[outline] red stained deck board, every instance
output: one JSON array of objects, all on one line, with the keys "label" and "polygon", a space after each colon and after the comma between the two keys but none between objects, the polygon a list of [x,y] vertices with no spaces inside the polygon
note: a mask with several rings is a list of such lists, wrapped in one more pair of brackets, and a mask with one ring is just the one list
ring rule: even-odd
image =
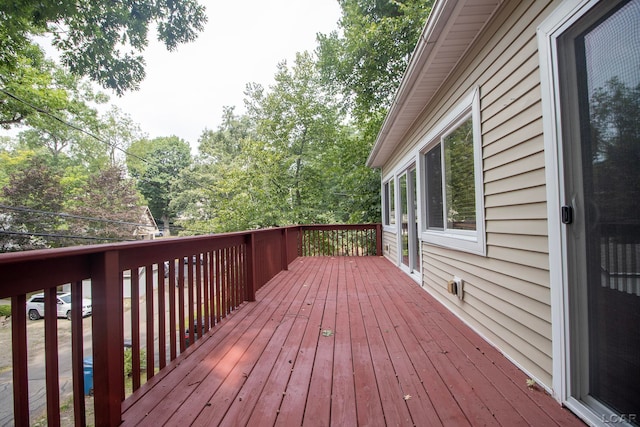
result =
[{"label": "red stained deck board", "polygon": [[[296,285],[287,296],[294,296],[291,300],[283,299],[280,312],[271,317],[268,328],[262,329],[265,334],[271,336],[266,347],[253,367],[247,366],[241,367],[246,370],[241,377],[246,374],[246,380],[242,385],[242,389],[238,390],[233,403],[222,419],[223,424],[247,425],[255,407],[262,399],[262,394],[266,387],[272,385],[267,383],[273,370],[278,370],[278,376],[288,377],[292,364],[287,360],[286,347],[286,341],[291,333],[296,319],[304,308],[306,299],[309,291],[309,287]],[[206,407],[200,414],[194,425],[208,425],[215,424],[221,418],[220,414],[215,414],[210,407]],[[283,385],[279,392],[280,400],[285,386]],[[293,337],[300,341],[294,330]],[[269,409],[280,406],[278,402]],[[218,392],[216,400],[222,396]],[[246,354],[251,354],[250,348]],[[284,357],[280,356],[284,352]]]},{"label": "red stained deck board", "polygon": [[333,384],[331,396],[331,425],[342,426],[352,426],[357,425],[357,413],[354,403],[355,399],[354,368],[351,341],[350,303],[347,287],[346,269],[344,263],[340,263],[335,270],[337,274],[336,317],[335,346],[333,377]]},{"label": "red stained deck board", "polygon": [[384,416],[372,361],[364,323],[360,307],[360,301],[357,287],[362,287],[362,278],[355,262],[351,261],[347,264],[348,268],[347,279],[347,293],[350,305],[351,344],[352,350],[355,393],[355,401],[357,409],[357,420],[359,425],[374,425],[384,419]]},{"label": "red stained deck board", "polygon": [[[332,395],[334,351],[336,328],[336,296],[337,291],[336,280],[337,273],[335,265],[327,269],[328,275],[328,284],[320,329],[316,331],[317,337],[316,351],[310,380],[306,407],[303,420],[303,425],[316,426],[325,426],[330,424]],[[308,334],[314,334],[313,328]],[[343,333],[342,325],[339,333]],[[346,330],[349,325],[344,325]]]},{"label": "red stained deck board", "polygon": [[[584,425],[543,391],[526,388],[526,376],[493,347],[468,328],[407,276],[385,259],[376,257],[300,257],[257,293],[257,300],[235,311],[160,373],[123,404],[125,425],[254,425],[258,426],[323,425],[520,425]],[[322,330],[330,330],[334,333],[323,337]]]},{"label": "red stained deck board", "polygon": [[411,353],[400,335],[406,330],[416,327],[400,321],[400,317],[397,313],[396,304],[403,305],[394,293],[388,293],[382,288],[373,289],[371,282],[376,275],[380,279],[379,273],[369,268],[364,283],[375,313],[376,319],[383,333],[382,335],[402,394],[396,398],[404,400],[414,424],[423,424],[432,425],[440,422],[437,414],[411,359],[416,357],[421,358],[419,346],[414,346]]},{"label": "red stained deck board", "polygon": [[[195,401],[191,395],[196,390],[194,386],[200,383],[217,366],[224,356],[238,346],[249,346],[245,343],[250,341],[256,332],[254,327],[256,321],[276,303],[272,302],[287,291],[281,287],[272,287],[263,305],[248,305],[227,315],[224,321],[224,326],[216,329],[188,348],[186,352],[170,364],[170,368],[177,372],[166,375],[161,381],[150,381],[131,397],[137,401],[123,413],[123,425],[137,425],[143,421],[153,424],[176,414],[183,402],[188,401],[188,406],[192,406]],[[216,371],[213,376],[222,381],[221,372],[230,371],[232,367],[228,360],[224,367]]]},{"label": "red stained deck board", "polygon": [[[359,295],[361,311],[371,355],[385,420],[386,425],[412,425],[411,416],[404,399],[404,394],[397,378],[382,334],[387,332],[377,322],[373,306],[370,300],[376,293],[368,293],[363,285],[357,289]],[[371,279],[366,269],[361,274],[365,275],[362,283],[364,284]]]},{"label": "red stained deck board", "polygon": [[316,269],[307,269],[307,274],[299,278],[297,285],[306,290],[306,296],[296,314],[292,310],[290,314],[294,323],[278,357],[253,411],[247,425],[255,426],[264,425],[274,425],[280,406],[292,372],[296,363],[301,343],[308,324],[313,302],[316,298],[322,273]]},{"label": "red stained deck board", "polygon": [[[381,300],[386,301],[393,301],[393,304],[386,304],[385,308],[390,319],[393,323],[394,330],[402,344],[403,348],[399,349],[399,357],[404,350],[415,370],[415,374],[410,373],[411,383],[406,385],[413,387],[406,393],[412,396],[407,403],[414,419],[419,422],[427,422],[432,425],[442,423],[446,425],[469,425],[469,421],[461,410],[449,387],[443,380],[431,359],[434,353],[439,354],[439,349],[429,337],[424,324],[417,322],[414,318],[407,316],[406,309],[407,305],[401,298],[398,288],[406,288],[394,278],[389,278],[392,285],[379,290]],[[375,274],[383,277],[382,272],[374,270]],[[409,290],[413,285],[409,282],[412,280],[407,278]],[[422,387],[417,384],[418,380]]]},{"label": "red stained deck board", "polygon": [[[210,387],[206,380],[198,387],[202,392],[202,396],[206,398],[201,411],[192,424],[197,426],[218,425],[228,413],[230,418],[235,424],[236,418],[241,421],[241,414],[249,412],[255,404],[256,399],[251,397],[258,393],[272,367],[277,355],[277,346],[281,346],[291,326],[292,322],[285,317],[290,305],[294,303],[297,292],[288,292],[284,297],[267,322],[263,326],[256,337],[242,355],[227,377],[214,394],[209,391]],[[169,424],[192,423],[192,419],[176,414],[173,418],[169,420]],[[220,406],[209,404],[214,396],[216,401],[232,403],[230,409],[224,411]]]},{"label": "red stained deck board", "polygon": [[[319,290],[313,302],[308,324],[301,342],[299,353],[293,368],[292,374],[279,410],[276,425],[287,426],[301,425],[303,420],[315,358],[322,325],[324,310],[324,303],[327,294],[331,268],[324,268],[318,284]],[[317,263],[320,258],[305,258],[302,262]],[[311,396],[312,400],[318,396]]]}]

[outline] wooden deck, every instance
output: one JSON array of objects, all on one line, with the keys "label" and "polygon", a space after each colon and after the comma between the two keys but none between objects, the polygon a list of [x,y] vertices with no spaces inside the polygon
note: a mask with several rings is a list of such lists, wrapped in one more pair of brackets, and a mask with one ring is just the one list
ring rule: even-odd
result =
[{"label": "wooden deck", "polygon": [[455,425],[541,425],[584,425],[576,417],[539,389],[527,387],[526,376],[495,349],[473,332],[386,259],[377,257],[300,257],[258,292],[256,302],[245,304],[128,399],[122,405],[124,425],[243,425],[258,426]]}]

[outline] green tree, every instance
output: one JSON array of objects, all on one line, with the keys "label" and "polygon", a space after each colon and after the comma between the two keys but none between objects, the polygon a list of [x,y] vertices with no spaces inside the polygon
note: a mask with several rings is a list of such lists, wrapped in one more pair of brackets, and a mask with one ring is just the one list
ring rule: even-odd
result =
[{"label": "green tree", "polygon": [[318,36],[319,67],[327,87],[342,95],[345,107],[353,121],[353,130],[336,157],[340,169],[338,190],[343,196],[339,203],[344,211],[350,210],[348,222],[380,222],[379,172],[365,167],[366,160],[404,73],[425,21],[430,11],[434,0],[340,0],[342,14],[339,24],[340,31]]},{"label": "green tree", "polygon": [[121,94],[128,90],[137,88],[145,75],[142,53],[148,44],[149,26],[155,22],[157,26],[157,36],[169,50],[175,49],[179,44],[193,41],[206,23],[205,9],[195,0],[169,1],[134,0],[125,2],[107,0],[42,2],[30,0],[2,0],[0,10],[0,64],[10,69],[18,69],[21,53],[29,46],[34,35],[50,35],[54,46],[61,52],[62,61],[74,74],[85,76]]},{"label": "green tree", "polygon": [[132,176],[136,178],[138,188],[145,198],[154,217],[159,218],[164,226],[165,234],[170,235],[170,223],[175,217],[176,213],[171,202],[176,196],[176,184],[182,171],[190,167],[192,162],[189,144],[180,138],[173,136],[157,138],[150,140],[140,140],[135,142],[130,146],[126,160],[128,169]]},{"label": "green tree", "polygon": [[51,239],[45,234],[55,234],[62,224],[61,218],[55,215],[43,214],[36,211],[55,213],[61,212],[63,205],[63,193],[60,183],[60,176],[47,162],[45,158],[33,155],[29,157],[29,161],[16,166],[8,177],[8,182],[2,187],[1,200],[3,205],[7,205],[16,209],[0,209],[0,251],[4,252],[25,250],[61,246],[60,242]]},{"label": "green tree", "polygon": [[[613,78],[592,92],[590,103],[590,118],[591,130],[590,159],[584,159],[585,164],[591,163],[593,178],[584,185],[592,192],[598,207],[598,213],[603,223],[632,224],[637,223],[640,209],[640,174],[638,167],[640,160],[640,120],[640,85],[629,87],[617,78]],[[620,191],[623,187],[626,191]]]},{"label": "green tree", "polygon": [[125,178],[123,169],[118,166],[110,166],[89,177],[81,193],[76,196],[75,207],[69,212],[74,215],[90,218],[97,218],[109,221],[70,220],[69,231],[75,235],[90,236],[94,238],[116,239],[129,240],[134,238],[135,232],[138,227],[132,224],[141,222],[143,207],[143,199],[132,180]]},{"label": "green tree", "polygon": [[328,35],[319,35],[319,63],[327,84],[333,84],[343,94],[354,117],[363,124],[373,119],[376,133],[404,73],[425,21],[430,11],[433,0],[340,0],[342,16],[338,23],[341,32],[334,32]]},{"label": "green tree", "polygon": [[253,131],[253,124],[248,116],[245,115],[239,116],[235,114],[235,107],[223,107],[222,123],[216,131],[205,129],[199,139],[199,153],[203,161],[211,163],[218,163],[227,161],[232,159],[239,155],[242,149],[242,141],[251,136]]},{"label": "green tree", "polygon": [[255,124],[247,115],[237,116],[232,108],[224,108],[222,122],[216,131],[205,130],[199,139],[200,155],[196,160],[194,167],[183,171],[178,186],[177,196],[173,201],[176,210],[182,212],[182,218],[179,222],[184,228],[181,234],[194,234],[204,232],[221,232],[251,229],[274,225],[278,222],[279,214],[276,201],[270,198],[273,188],[272,174],[267,173],[266,168],[270,154],[263,150],[264,146],[256,141]]},{"label": "green tree", "polygon": [[[336,98],[324,88],[313,57],[308,53],[298,53],[294,64],[290,69],[285,62],[279,64],[275,79],[276,83],[266,93],[260,86],[249,86],[247,103],[249,114],[256,123],[258,140],[262,143],[264,153],[261,157],[272,184],[272,193],[280,213],[280,223],[306,223],[319,221],[328,212],[327,207],[333,205],[328,198],[332,195],[325,190],[331,188],[330,159],[326,154],[340,140],[343,118],[340,114]],[[325,221],[333,220],[325,217]]]},{"label": "green tree", "polygon": [[116,106],[111,106],[110,110],[103,115],[99,121],[99,128],[98,132],[102,139],[106,140],[107,145],[106,149],[112,166],[116,166],[125,160],[124,154],[132,143],[137,140],[143,139],[144,135],[139,125],[133,121],[130,115],[125,113]]}]

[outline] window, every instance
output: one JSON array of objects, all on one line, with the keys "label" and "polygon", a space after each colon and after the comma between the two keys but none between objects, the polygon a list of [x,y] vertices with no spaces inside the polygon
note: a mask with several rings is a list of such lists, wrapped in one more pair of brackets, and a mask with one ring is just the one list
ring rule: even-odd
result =
[{"label": "window", "polygon": [[395,202],[394,185],[394,181],[390,180],[384,184],[383,204],[384,208],[384,225],[393,225],[396,223],[395,212]]},{"label": "window", "polygon": [[424,139],[426,143],[421,151],[422,179],[424,216],[423,221],[423,240],[431,243],[477,253],[484,254],[484,228],[482,194],[481,149],[479,122],[479,99],[477,90],[458,106]]}]

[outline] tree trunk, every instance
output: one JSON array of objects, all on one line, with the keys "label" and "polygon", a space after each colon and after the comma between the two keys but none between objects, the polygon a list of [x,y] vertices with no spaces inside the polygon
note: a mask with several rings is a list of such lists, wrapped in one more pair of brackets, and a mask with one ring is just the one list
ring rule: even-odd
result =
[{"label": "tree trunk", "polygon": [[168,216],[166,215],[165,214],[162,218],[163,226],[163,236],[167,237],[171,235],[170,228],[170,221]]}]

